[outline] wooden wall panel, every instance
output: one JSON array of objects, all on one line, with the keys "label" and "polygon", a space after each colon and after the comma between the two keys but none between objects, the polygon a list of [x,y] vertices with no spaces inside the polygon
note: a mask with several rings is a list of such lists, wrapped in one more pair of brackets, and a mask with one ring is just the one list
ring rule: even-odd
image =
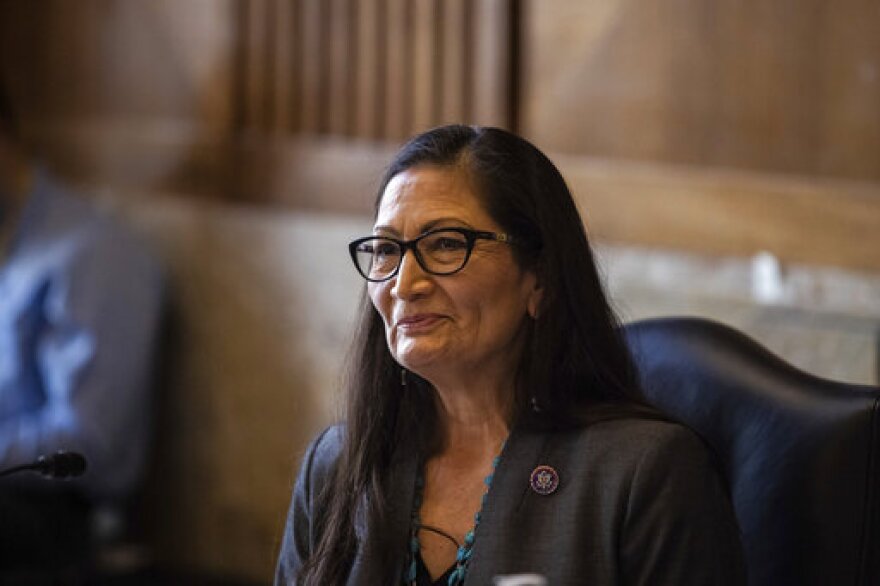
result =
[{"label": "wooden wall panel", "polygon": [[[472,78],[470,74],[469,60],[471,53],[469,45],[461,40],[471,37],[470,31],[469,2],[465,0],[446,0],[441,3],[442,16],[440,20],[442,24],[441,36],[443,49],[440,53],[441,59],[441,72],[439,84],[440,102],[440,119],[445,121],[464,120],[471,120],[468,98],[472,91]],[[508,120],[506,125],[512,125],[514,121]]]},{"label": "wooden wall panel", "polygon": [[863,271],[880,272],[880,184],[831,179],[818,179],[786,175],[662,165],[558,155],[555,160],[566,177],[592,236],[604,241],[640,245],[646,247],[692,250],[704,254],[724,256],[750,256],[763,251],[770,251],[783,262],[819,265],[835,265]]},{"label": "wooden wall panel", "polygon": [[[590,233],[599,241],[693,251],[713,255],[750,256],[762,251],[772,252],[783,262],[836,266],[863,271],[880,272],[880,186],[876,183],[769,173],[703,168],[600,158],[549,152],[571,189]],[[391,145],[381,148],[339,140],[293,141],[274,153],[277,158],[268,168],[250,167],[251,182],[268,181],[268,185],[258,191],[284,207],[370,216],[381,170],[391,159],[395,149]]]},{"label": "wooden wall panel", "polygon": [[697,0],[524,0],[522,131],[548,149],[598,156],[880,181],[880,6],[874,0],[720,0],[714,3]]},{"label": "wooden wall panel", "polygon": [[325,82],[326,62],[326,54],[324,48],[322,30],[323,7],[326,3],[322,0],[300,0],[302,18],[301,29],[302,73],[297,90],[302,96],[301,124],[300,128],[302,132],[309,134],[317,134],[323,131],[323,109],[326,102],[326,97],[323,90]]},{"label": "wooden wall panel", "polygon": [[384,109],[385,126],[383,136],[393,139],[405,137],[408,133],[412,108],[411,97],[412,72],[411,68],[412,48],[410,0],[386,0],[387,4],[386,20],[385,85],[384,92],[385,96]]},{"label": "wooden wall panel", "polygon": [[356,29],[352,18],[353,12],[351,0],[324,0],[329,10],[327,17],[329,24],[328,39],[329,65],[328,113],[327,133],[342,136],[352,135],[352,122],[354,111],[354,99],[353,88],[354,70],[357,66],[356,55],[350,49],[355,41],[353,33]]},{"label": "wooden wall panel", "polygon": [[273,91],[271,82],[273,78],[272,57],[274,53],[271,46],[270,24],[272,15],[270,0],[251,0],[246,9],[241,11],[241,31],[242,59],[241,78],[243,87],[241,88],[243,113],[242,120],[245,125],[255,127],[268,126],[271,120],[271,110],[269,101]]},{"label": "wooden wall panel", "polygon": [[474,34],[473,56],[474,70],[472,74],[473,86],[473,119],[484,125],[507,127],[510,113],[509,103],[511,86],[509,84],[511,72],[510,36],[512,32],[511,10],[512,2],[508,0],[485,0],[474,5]]},{"label": "wooden wall panel", "polygon": [[442,29],[442,21],[439,17],[438,4],[437,0],[410,0],[413,12],[413,45],[412,49],[413,91],[412,102],[413,106],[412,117],[412,128],[428,128],[432,126],[437,117],[439,79],[438,62],[440,33]]},{"label": "wooden wall panel", "polygon": [[381,24],[384,20],[384,0],[362,0],[355,3],[356,9],[355,20],[357,24],[356,35],[356,49],[358,57],[358,65],[355,69],[355,85],[354,100],[355,118],[354,133],[356,137],[371,139],[381,137],[381,130],[384,126],[384,110],[381,106],[384,102],[384,82],[386,73],[384,55],[386,38]]},{"label": "wooden wall panel", "polygon": [[294,113],[297,107],[294,99],[293,88],[293,82],[296,76],[299,53],[298,48],[291,33],[297,26],[295,7],[292,3],[281,0],[274,0],[270,23],[272,34],[274,53],[270,76],[275,82],[272,98],[273,111],[270,124],[277,136],[283,136],[290,133],[293,129]]},{"label": "wooden wall panel", "polygon": [[[120,0],[84,0],[80,2],[10,0],[1,4],[2,59],[11,62],[15,97],[26,108],[28,134],[69,171],[91,183],[194,191],[258,202],[317,205],[315,192],[344,209],[338,194],[317,188],[318,180],[310,174],[310,195],[284,177],[290,141],[299,155],[324,143],[393,144],[428,126],[457,120],[518,128],[547,151],[624,164],[635,162],[714,173],[736,168],[807,183],[817,178],[879,182],[880,170],[880,8],[868,0],[743,2],[550,0],[252,0],[131,3]],[[597,233],[616,240],[713,251],[716,244],[674,222],[622,222],[620,213],[640,217],[642,202],[624,175],[603,182],[618,212],[595,214]],[[827,254],[813,238],[801,238],[801,253],[792,252],[791,237],[775,239],[774,232],[794,234],[781,211],[757,241],[782,254],[849,266],[875,266],[845,246],[829,246],[839,257]],[[755,221],[738,206],[739,190],[715,191],[702,203],[691,189],[693,199],[683,214],[693,226],[712,221],[712,208],[734,210],[725,226],[744,231]],[[845,209],[861,210],[862,197],[845,190],[822,191]],[[737,235],[717,249],[746,253],[753,248]],[[854,232],[864,232],[865,223],[854,223]]]},{"label": "wooden wall panel", "polygon": [[234,88],[250,87],[237,75],[236,47],[239,41],[235,0],[194,0],[184,3],[168,0],[140,3],[117,0],[44,1],[6,0],[0,4],[0,63],[22,118],[24,134],[36,153],[64,176],[101,185],[125,185],[145,188],[173,183],[179,188],[223,195],[230,178],[229,144],[239,115]]},{"label": "wooden wall panel", "polygon": [[[268,118],[246,117],[244,133],[267,131],[280,120],[301,120],[290,131],[313,135],[400,141],[429,127],[452,122],[478,123],[514,127],[511,90],[516,66],[511,53],[515,25],[512,16],[516,0],[326,0],[261,0],[240,5],[246,13],[244,37],[267,36],[271,32],[275,42],[246,42],[243,49],[250,53],[241,60],[243,79],[270,77],[261,83],[250,82],[248,86],[274,95],[290,93],[300,98],[275,101],[275,107],[293,108],[301,100],[299,112],[275,112]],[[243,100],[272,105],[265,97],[250,91],[243,93]],[[250,104],[243,104],[243,111],[262,110]],[[279,63],[291,63],[288,73]],[[282,13],[290,13],[293,18],[278,18]]]},{"label": "wooden wall panel", "polygon": [[[162,0],[143,4],[114,0],[84,0],[80,2],[9,0],[0,5],[3,58],[12,63],[16,101],[26,105],[29,133],[66,176],[78,180],[140,188],[158,187],[212,192],[233,198],[250,188],[233,177],[241,166],[251,165],[254,146],[300,136],[345,138],[398,142],[428,127],[451,122],[480,123],[513,127],[508,90],[515,66],[507,53],[512,23],[507,13],[515,0],[195,0],[185,3]],[[245,158],[237,158],[243,145]]]}]

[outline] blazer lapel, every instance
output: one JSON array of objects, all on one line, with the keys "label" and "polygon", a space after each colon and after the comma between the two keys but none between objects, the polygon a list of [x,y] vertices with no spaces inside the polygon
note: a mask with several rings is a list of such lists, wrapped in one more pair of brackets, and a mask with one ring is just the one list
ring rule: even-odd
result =
[{"label": "blazer lapel", "polygon": [[479,585],[492,584],[494,576],[504,560],[500,540],[507,527],[505,520],[514,517],[523,501],[529,494],[531,472],[539,465],[549,449],[548,434],[515,427],[506,444],[494,476],[487,501],[481,515],[481,521],[476,531],[473,554],[468,569],[465,581],[465,585]]},{"label": "blazer lapel", "polygon": [[[408,446],[402,446],[395,454],[392,461],[392,476],[389,494],[389,501],[391,508],[389,512],[389,535],[397,537],[400,560],[395,571],[394,585],[402,583],[404,558],[408,542],[414,493],[414,487],[418,464],[418,455],[415,450]],[[356,514],[356,531],[358,535],[360,546],[356,555],[348,581],[348,585],[371,586],[383,583],[386,577],[378,575],[378,562],[381,558],[381,553],[376,545],[377,540],[373,538],[372,531],[367,522],[364,502]]]}]

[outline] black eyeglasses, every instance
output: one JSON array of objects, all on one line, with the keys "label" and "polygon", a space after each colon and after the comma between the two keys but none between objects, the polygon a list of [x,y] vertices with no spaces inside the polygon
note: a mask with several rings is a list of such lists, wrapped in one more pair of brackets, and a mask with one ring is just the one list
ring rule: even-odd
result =
[{"label": "black eyeglasses", "polygon": [[414,239],[406,241],[388,237],[376,236],[362,238],[352,241],[349,245],[350,254],[357,270],[367,280],[373,282],[383,282],[397,275],[407,249],[412,251],[418,263],[425,272],[435,275],[450,275],[462,270],[467,263],[477,240],[482,239],[512,244],[513,238],[507,234],[472,230],[464,228],[442,228],[427,232]]}]

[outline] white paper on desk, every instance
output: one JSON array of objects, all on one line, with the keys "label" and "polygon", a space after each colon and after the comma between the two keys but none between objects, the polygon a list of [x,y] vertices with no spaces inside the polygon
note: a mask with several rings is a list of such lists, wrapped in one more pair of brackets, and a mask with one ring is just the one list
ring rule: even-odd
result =
[{"label": "white paper on desk", "polygon": [[505,575],[495,576],[493,580],[495,586],[548,586],[547,580],[544,576],[537,574],[516,574],[514,575]]}]

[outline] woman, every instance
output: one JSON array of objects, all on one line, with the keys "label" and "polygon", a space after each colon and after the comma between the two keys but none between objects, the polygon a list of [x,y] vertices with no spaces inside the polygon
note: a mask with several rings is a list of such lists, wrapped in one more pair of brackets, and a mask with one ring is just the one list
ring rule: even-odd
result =
[{"label": "woman", "polygon": [[406,144],[388,169],[379,191],[373,235],[351,242],[351,256],[368,285],[348,388],[346,424],[327,429],[308,449],[296,484],[276,576],[276,584],[490,584],[496,575],[542,574],[550,584],[740,584],[744,582],[737,526],[724,490],[702,443],[690,432],[642,404],[631,360],[603,291],[581,219],[565,182],[552,163],[530,143],[500,129],[448,126],[426,132]]}]

